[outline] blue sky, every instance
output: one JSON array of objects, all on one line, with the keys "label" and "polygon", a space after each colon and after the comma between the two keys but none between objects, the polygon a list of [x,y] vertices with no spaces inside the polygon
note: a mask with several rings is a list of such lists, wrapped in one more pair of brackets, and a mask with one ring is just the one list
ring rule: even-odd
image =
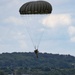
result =
[{"label": "blue sky", "polygon": [[[30,0],[11,0],[13,1],[7,0],[1,0],[0,3],[0,53],[7,52],[33,52],[34,50],[33,44],[35,45],[38,45],[41,35],[43,34],[42,39],[39,46],[39,52],[43,52],[52,53],[57,54],[55,53],[62,54],[70,54],[75,56],[75,11],[74,9],[75,5],[75,1],[73,0],[45,0],[49,2],[50,2],[53,8],[52,14],[48,15],[44,15],[40,16],[42,15],[30,16],[21,16],[19,13],[19,9],[21,5],[28,1],[32,1]],[[31,42],[33,41],[33,43]]]}]

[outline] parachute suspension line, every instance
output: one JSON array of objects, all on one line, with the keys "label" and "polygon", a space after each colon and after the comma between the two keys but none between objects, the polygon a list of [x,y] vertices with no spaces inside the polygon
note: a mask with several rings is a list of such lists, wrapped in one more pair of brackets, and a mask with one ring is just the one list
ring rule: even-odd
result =
[{"label": "parachute suspension line", "polygon": [[[26,30],[29,35],[29,37],[30,37],[31,41],[35,50],[38,49],[42,39],[44,33],[44,31],[41,32],[40,36],[39,36],[39,38],[37,38],[38,39],[38,42],[35,42],[31,36],[31,34],[30,31],[28,30],[29,28],[26,26],[29,25],[29,22],[27,21],[27,25],[24,26],[26,27]],[[33,15],[29,15],[25,18],[30,19],[28,17],[32,17],[35,21],[36,19],[39,20],[39,16],[36,17],[36,15],[34,16]],[[36,37],[37,37],[37,36]]]},{"label": "parachute suspension line", "polygon": [[33,45],[34,49],[36,49],[36,46],[35,46],[32,38],[29,31],[28,30],[26,26],[27,33],[28,33],[30,38]]},{"label": "parachute suspension line", "polygon": [[[31,19],[28,17],[31,17],[35,20],[37,20],[35,19],[39,20],[39,16],[36,17],[36,14],[35,16],[31,15],[31,16],[30,15],[26,15],[26,17],[25,15],[26,21],[25,25],[26,23],[25,28],[26,30],[32,43],[35,50],[38,49],[42,40],[42,38],[44,34],[44,30],[42,31],[41,32],[41,33],[37,39],[39,41],[34,41],[34,40],[31,35],[31,31],[30,33],[28,25],[29,27],[30,24],[29,20]],[[22,20],[25,20],[25,19],[23,19],[24,16],[21,16]],[[37,36],[36,35],[36,37],[37,37]],[[36,39],[36,38],[35,37],[35,39]]]},{"label": "parachute suspension line", "polygon": [[[34,48],[38,49],[41,42],[44,31],[41,31],[39,35],[39,37],[37,36],[35,36],[39,38],[36,38],[37,42],[36,40],[36,47]],[[34,21],[35,19],[39,22],[38,23],[40,22],[39,17],[40,19],[42,15],[35,15],[34,17]],[[38,29],[37,32],[39,32]]]},{"label": "parachute suspension line", "polygon": [[[26,22],[27,24],[26,23],[25,28],[28,34],[33,45],[34,49],[36,49],[36,45],[34,43],[30,33],[27,26],[28,22]],[[27,19],[29,18],[27,17],[26,17]],[[22,16],[21,15],[21,17],[22,17]],[[23,19],[22,18],[22,20],[23,20]]]},{"label": "parachute suspension line", "polygon": [[[42,38],[44,33],[44,30],[43,31],[41,31],[41,34],[39,35],[39,37],[37,36],[36,37],[38,37],[38,38],[36,38],[36,40],[39,40],[35,42],[35,45],[34,48],[35,48],[35,50],[38,49],[42,40]],[[38,15],[34,15],[34,20],[37,20],[39,22],[39,18],[41,17],[40,15],[39,16]],[[43,16],[43,15],[42,15]]]},{"label": "parachute suspension line", "polygon": [[42,32],[37,45],[37,49],[38,49],[42,40],[43,34],[44,36],[44,31]]}]

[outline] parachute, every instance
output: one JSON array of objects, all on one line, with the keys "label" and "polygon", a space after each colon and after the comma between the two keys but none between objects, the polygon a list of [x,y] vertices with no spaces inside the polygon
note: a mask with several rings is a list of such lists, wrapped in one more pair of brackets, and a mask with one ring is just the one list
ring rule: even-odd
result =
[{"label": "parachute", "polygon": [[52,12],[52,8],[51,4],[45,1],[32,1],[28,2],[24,4],[21,6],[19,11],[21,15],[32,14],[50,14]]},{"label": "parachute", "polygon": [[[41,0],[37,1],[30,1],[25,3],[20,7],[19,11],[20,15],[25,15],[23,16],[27,15],[38,15],[39,16],[40,15],[51,14],[52,10],[52,6],[49,2]],[[38,51],[36,50],[38,50],[38,46],[37,45],[37,49],[36,46],[34,46],[35,50],[36,51],[34,51],[36,55],[38,55]],[[39,46],[41,39],[42,35],[41,36],[38,44]],[[32,41],[33,42],[32,38],[29,32],[28,32]],[[28,16],[28,17],[29,17],[30,16]],[[27,27],[26,26],[26,28],[27,28]],[[34,45],[34,44],[33,43],[33,45]]]}]

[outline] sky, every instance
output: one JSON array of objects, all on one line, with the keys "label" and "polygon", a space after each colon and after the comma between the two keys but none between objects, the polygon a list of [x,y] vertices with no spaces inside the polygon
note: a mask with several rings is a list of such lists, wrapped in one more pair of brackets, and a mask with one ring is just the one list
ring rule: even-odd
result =
[{"label": "sky", "polygon": [[[74,10],[75,4],[75,0],[44,0],[47,1],[51,4],[53,9],[51,14],[45,15],[29,15],[21,16],[19,13],[19,8],[25,3],[29,1],[32,1],[30,0],[0,0],[0,53],[8,52],[12,53],[10,52],[33,52],[34,50],[34,46],[38,46],[39,52],[45,53],[44,52],[48,53],[59,54],[69,54],[75,56],[75,8]],[[35,1],[37,0],[33,0]]]}]

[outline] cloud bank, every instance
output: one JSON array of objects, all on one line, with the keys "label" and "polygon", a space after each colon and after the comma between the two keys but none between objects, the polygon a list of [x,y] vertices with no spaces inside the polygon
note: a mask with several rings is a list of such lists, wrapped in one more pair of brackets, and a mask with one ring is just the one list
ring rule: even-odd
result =
[{"label": "cloud bank", "polygon": [[24,24],[23,20],[19,18],[12,16],[9,17],[4,20],[4,22],[9,23],[15,24],[16,25],[20,25]]},{"label": "cloud bank", "polygon": [[54,15],[50,15],[43,19],[42,24],[43,22],[44,26],[51,28],[54,28],[60,26],[67,26],[71,24],[71,16],[68,14],[52,14]]},{"label": "cloud bank", "polygon": [[75,42],[75,26],[69,26],[68,31],[68,32],[70,36],[70,40],[71,42]]}]

